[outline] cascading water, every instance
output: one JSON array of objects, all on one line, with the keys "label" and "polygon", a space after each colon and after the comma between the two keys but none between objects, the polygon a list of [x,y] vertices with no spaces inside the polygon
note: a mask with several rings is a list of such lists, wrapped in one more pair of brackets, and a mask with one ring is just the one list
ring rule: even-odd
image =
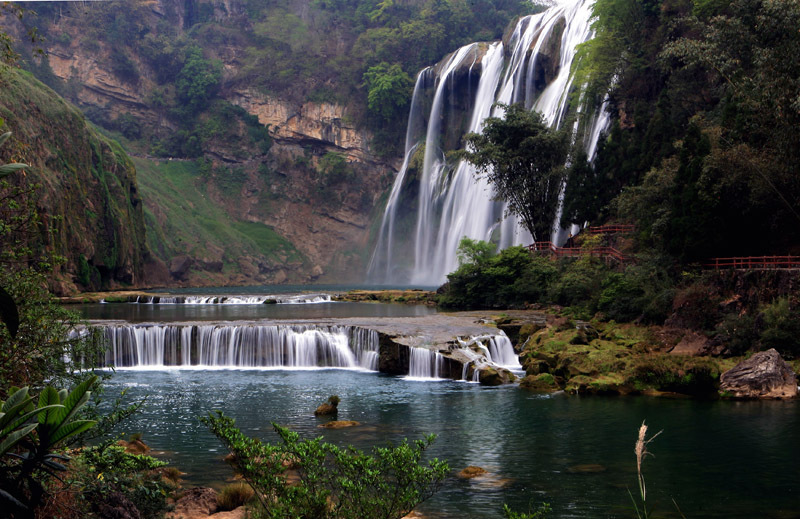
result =
[{"label": "cascading water", "polygon": [[238,295],[216,296],[131,296],[129,303],[148,304],[175,304],[198,305],[219,304],[242,305],[271,303],[280,304],[308,304],[332,302],[331,294],[300,294],[296,295],[260,295],[254,296]]},{"label": "cascading water", "polygon": [[468,340],[459,340],[460,349],[470,361],[463,364],[462,380],[466,380],[470,365],[474,366],[472,381],[478,382],[480,368],[492,365],[500,366],[510,370],[522,370],[518,355],[514,351],[512,343],[504,333],[503,335],[488,335],[473,337]]},{"label": "cascading water", "polygon": [[409,369],[408,378],[415,379],[437,379],[441,378],[442,369],[445,361],[445,357],[437,352],[426,348],[410,347],[409,356]]},{"label": "cascading water", "polygon": [[[480,44],[474,43],[461,48],[436,67],[423,70],[418,76],[411,107],[403,165],[391,190],[369,269],[370,280],[380,283],[435,285],[444,281],[446,274],[457,267],[456,249],[462,237],[497,241],[500,248],[531,242],[531,238],[516,218],[503,218],[506,205],[493,199],[492,190],[484,178],[476,179],[474,166],[462,161],[453,166],[446,161],[447,142],[460,143],[463,132],[480,132],[486,117],[502,115],[492,106],[497,102],[506,104],[522,102],[529,108],[541,112],[551,126],[563,126],[569,108],[568,95],[572,86],[571,68],[576,46],[593,36],[589,24],[593,0],[565,0],[542,13],[523,18],[518,23],[506,49],[502,43]],[[581,139],[589,157],[593,155],[600,132],[607,125],[608,115],[602,110],[584,117]],[[464,122],[453,113],[468,105],[469,120]],[[405,225],[407,232],[397,229],[401,220],[415,223]],[[422,106],[431,106],[426,116]]]},{"label": "cascading water", "polygon": [[161,368],[166,367],[182,368],[201,367],[247,368],[274,367],[311,368],[318,367],[358,368],[376,371],[378,367],[378,333],[372,330],[345,326],[320,327],[295,325],[217,324],[191,325],[124,324],[105,326],[105,333],[109,346],[105,358],[105,365],[111,367]]}]

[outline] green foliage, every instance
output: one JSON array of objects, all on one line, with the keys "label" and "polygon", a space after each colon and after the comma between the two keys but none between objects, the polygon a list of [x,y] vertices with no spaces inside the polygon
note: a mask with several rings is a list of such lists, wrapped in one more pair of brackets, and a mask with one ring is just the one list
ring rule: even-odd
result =
[{"label": "green foliage", "polygon": [[548,259],[532,257],[528,250],[520,246],[504,249],[498,254],[494,255],[495,245],[484,242],[464,239],[460,243],[459,256],[464,259],[458,269],[449,275],[444,292],[437,296],[437,303],[443,307],[464,308],[507,308],[522,307],[527,303],[545,302],[548,285],[558,271],[556,265]]},{"label": "green foliage", "polygon": [[181,104],[181,115],[190,118],[198,111],[203,109],[216,93],[220,85],[222,69],[221,63],[204,58],[202,49],[197,46],[190,46],[186,52],[186,59],[181,70],[176,79],[175,85],[177,99]]},{"label": "green foliage", "polygon": [[[275,446],[243,435],[235,425],[234,420],[219,413],[200,418],[233,454],[235,467],[253,488],[263,507],[258,513],[260,517],[280,518],[317,517],[401,518],[438,490],[449,469],[447,463],[432,458],[425,467],[421,462],[423,453],[433,440],[433,435],[409,445],[406,441],[395,447],[376,447],[369,456],[352,447],[343,449],[318,439],[301,440],[298,434],[272,424],[282,443]],[[298,483],[289,485],[286,478],[290,467],[299,477]]]},{"label": "green foliage", "polygon": [[552,510],[548,503],[542,503],[535,511],[527,512],[518,512],[514,511],[506,504],[503,505],[503,517],[506,519],[545,519]]},{"label": "green foliage", "polygon": [[[66,472],[67,468],[61,461],[69,461],[70,458],[54,451],[58,446],[67,445],[82,433],[95,425],[95,420],[78,419],[78,414],[91,395],[91,389],[99,380],[94,376],[85,380],[70,392],[64,389],[60,391],[49,385],[45,386],[40,394],[37,406],[28,394],[28,387],[18,389],[13,387],[8,390],[9,398],[0,405],[0,454],[3,458],[0,467],[0,501],[5,503],[3,507],[26,516],[33,516],[33,511],[41,505],[48,476],[55,476],[55,472]],[[17,445],[22,446],[21,453],[9,452]]]},{"label": "green foliage", "polygon": [[164,512],[168,509],[167,498],[174,489],[174,485],[170,484],[162,475],[167,464],[149,456],[127,453],[124,447],[115,445],[102,444],[99,446],[83,449],[75,459],[76,470],[73,478],[81,485],[83,500],[96,508],[117,493],[121,493],[135,505],[142,519],[156,519],[164,516]]},{"label": "green foliage", "polygon": [[457,254],[459,265],[465,265],[467,264],[479,266],[484,264],[497,254],[497,246],[491,243],[478,240],[473,240],[467,237],[463,237],[458,244]]},{"label": "green foliage", "polygon": [[388,122],[392,122],[398,119],[410,101],[410,94],[413,87],[413,80],[401,67],[398,63],[390,64],[383,62],[368,69],[364,74],[364,80],[368,90],[368,96],[367,105],[370,110]]},{"label": "green foliage", "polygon": [[793,359],[800,357],[800,311],[795,305],[791,304],[789,298],[780,298],[764,308],[764,328],[760,338],[762,349],[775,348],[784,358]]},{"label": "green foliage", "polygon": [[520,104],[505,106],[505,118],[486,118],[482,134],[467,134],[468,151],[463,154],[464,158],[475,165],[494,188],[497,198],[509,203],[509,212],[519,217],[536,241],[549,241],[553,224],[551,215],[555,214],[564,174],[564,165],[567,158],[568,142],[566,134],[549,128],[539,113],[527,110]]}]

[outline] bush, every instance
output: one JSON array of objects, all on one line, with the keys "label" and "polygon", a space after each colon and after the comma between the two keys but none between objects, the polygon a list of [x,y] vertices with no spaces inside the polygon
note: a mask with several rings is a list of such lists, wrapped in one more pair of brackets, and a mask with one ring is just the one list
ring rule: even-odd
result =
[{"label": "bush", "polygon": [[225,486],[217,496],[217,511],[228,511],[233,510],[248,503],[254,496],[254,491],[248,484],[240,482]]},{"label": "bush", "polygon": [[788,298],[780,298],[766,307],[764,311],[764,322],[765,326],[760,338],[762,349],[775,348],[785,359],[792,359],[800,357],[800,310],[791,306]]},{"label": "bush", "polygon": [[[251,486],[264,509],[265,516],[272,518],[316,517],[321,519],[338,517],[379,518],[401,518],[437,491],[449,470],[447,463],[434,458],[425,466],[420,463],[424,451],[433,442],[433,435],[409,445],[406,441],[395,447],[374,448],[371,456],[351,447],[342,449],[319,439],[301,440],[298,434],[272,424],[282,443],[273,445],[243,435],[235,425],[235,421],[219,412],[200,419],[233,454],[235,467]],[[287,472],[290,466],[300,478],[296,484],[287,485]]]}]

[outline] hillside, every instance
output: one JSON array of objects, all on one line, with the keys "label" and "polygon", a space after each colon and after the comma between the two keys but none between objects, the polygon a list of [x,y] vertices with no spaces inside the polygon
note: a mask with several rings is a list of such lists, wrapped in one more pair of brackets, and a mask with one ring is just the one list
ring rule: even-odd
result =
[{"label": "hillside", "polygon": [[65,263],[55,267],[54,289],[58,294],[73,291],[77,288],[94,289],[102,287],[131,286],[159,282],[164,271],[163,266],[150,253],[145,241],[143,205],[136,179],[134,165],[117,143],[104,137],[88,122],[79,110],[65,102],[51,90],[27,73],[13,68],[3,68],[0,72],[0,115],[5,121],[5,131],[12,131],[12,137],[0,151],[3,160],[29,163],[32,167],[28,172],[13,175],[7,179],[15,185],[31,187],[40,184],[32,193],[42,222],[37,236],[30,241],[35,252],[43,248],[66,259]]},{"label": "hillside", "polygon": [[[143,181],[148,240],[156,257],[172,268],[168,283],[204,284],[357,279],[365,269],[383,197],[400,165],[408,109],[415,73],[468,41],[500,38],[513,17],[531,10],[531,5],[516,1],[472,2],[413,1],[380,3],[366,0],[252,2],[252,1],[131,1],[123,12],[110,3],[40,3],[19,22],[6,20],[7,30],[23,41],[24,29],[36,28],[43,39],[36,44],[45,52],[41,55],[22,45],[23,65],[79,108],[93,121],[119,140],[152,182]],[[203,201],[207,213],[192,223],[192,239],[184,239],[187,227],[169,223],[186,221],[181,197]],[[180,159],[181,185],[158,181],[172,159]]]}]

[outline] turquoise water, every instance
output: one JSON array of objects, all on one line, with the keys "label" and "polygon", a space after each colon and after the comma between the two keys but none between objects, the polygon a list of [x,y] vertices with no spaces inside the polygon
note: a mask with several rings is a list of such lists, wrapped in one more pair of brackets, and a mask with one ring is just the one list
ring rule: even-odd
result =
[{"label": "turquoise water", "polygon": [[415,382],[374,373],[341,370],[275,371],[236,370],[190,371],[117,371],[106,386],[110,396],[127,389],[127,402],[149,395],[142,412],[126,424],[125,432],[143,432],[145,441],[188,474],[186,483],[220,485],[233,474],[221,458],[226,452],[196,418],[218,408],[234,418],[245,433],[272,440],[271,420],[286,425],[308,437],[324,434],[312,411],[332,393],[341,396],[339,419],[359,420],[363,426],[339,430],[323,430],[327,441],[364,448],[435,433],[438,437],[429,454],[447,459],[456,471],[473,464],[489,469],[491,477],[468,481],[451,478],[438,495],[420,507],[425,517],[468,518],[500,517],[503,502],[522,512],[542,500],[551,504],[554,518],[634,517],[627,490],[637,491],[634,449],[639,424],[645,419],[653,432],[664,431],[649,447],[653,455],[644,464],[649,506],[655,517],[679,517],[673,498],[687,518],[799,518],[800,490],[798,486],[800,411],[797,402],[742,402],[657,399],[649,397],[606,398],[532,394],[514,387],[486,388],[462,382]]}]

